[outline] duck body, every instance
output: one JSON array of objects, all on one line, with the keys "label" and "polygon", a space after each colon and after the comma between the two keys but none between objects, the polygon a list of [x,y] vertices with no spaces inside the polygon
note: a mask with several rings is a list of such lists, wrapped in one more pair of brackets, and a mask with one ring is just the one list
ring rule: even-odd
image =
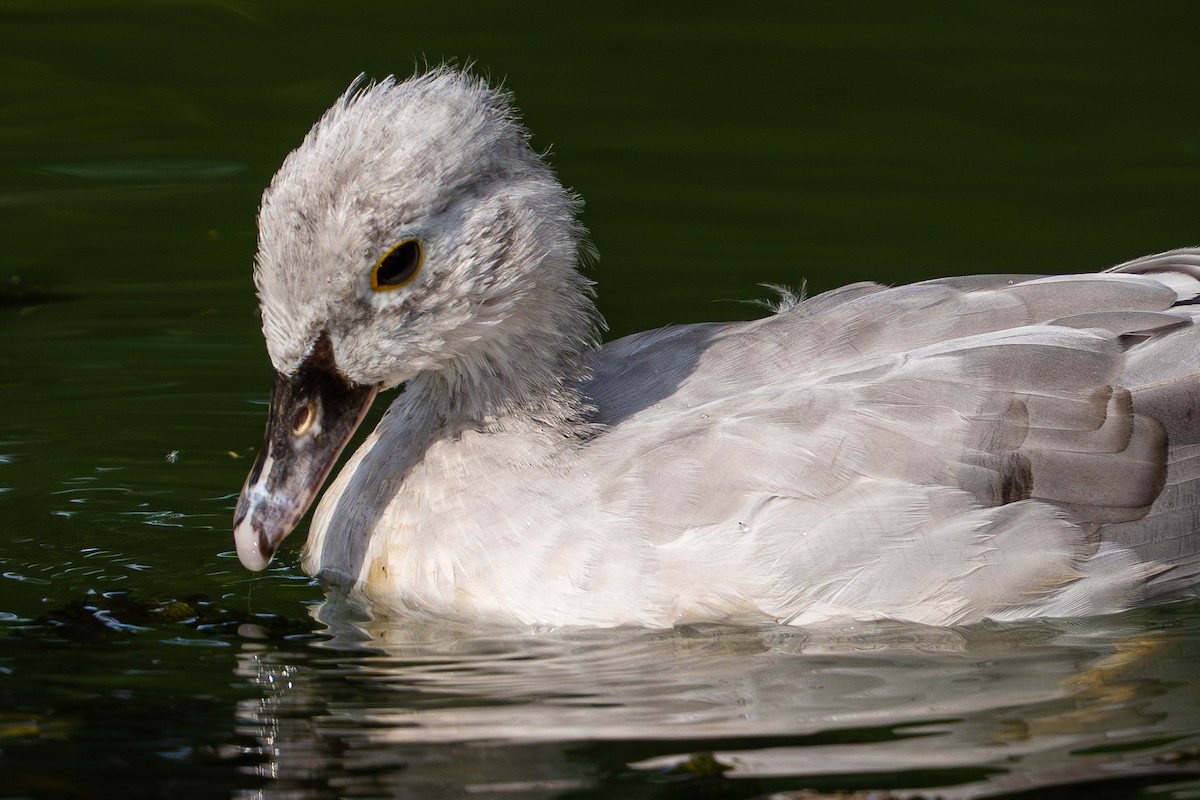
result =
[{"label": "duck body", "polygon": [[[463,619],[530,625],[667,625],[699,621],[763,621],[803,624],[839,617],[891,617],[933,624],[1104,613],[1195,593],[1200,575],[1200,429],[1197,425],[1200,249],[1166,252],[1093,275],[956,277],[895,288],[860,283],[808,299],[784,298],[776,314],[750,322],[682,326],[637,334],[600,346],[590,292],[577,269],[582,240],[572,200],[528,147],[502,96],[460,72],[440,71],[344,97],[289,160],[264,197],[257,278],[277,381],[266,443],[240,500],[235,525],[242,561],[260,569],[307,505],[377,389],[406,384],[380,423],[329,487],[314,516],[302,559],[305,569],[383,613],[424,612]],[[412,240],[427,261],[411,282],[380,292],[377,276],[398,243]],[[393,149],[397,175],[385,192],[355,174],[354,147]],[[380,142],[360,126],[380,118],[392,127]],[[428,122],[441,119],[451,130],[426,137]],[[369,218],[356,233],[353,214]]]}]

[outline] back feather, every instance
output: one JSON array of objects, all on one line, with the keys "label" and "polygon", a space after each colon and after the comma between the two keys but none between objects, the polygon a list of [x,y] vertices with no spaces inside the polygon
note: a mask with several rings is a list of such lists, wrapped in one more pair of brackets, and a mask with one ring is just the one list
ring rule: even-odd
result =
[{"label": "back feather", "polygon": [[[795,622],[861,609],[935,623],[1113,611],[1153,599],[1195,592],[1200,570],[1200,430],[1196,426],[1198,328],[1189,302],[1200,294],[1200,249],[1141,258],[1102,274],[1036,278],[1007,276],[942,279],[891,289],[863,283],[812,298],[771,317],[750,323],[676,328],[629,337],[604,347],[587,390],[619,453],[625,437],[636,437],[655,456],[644,469],[628,463],[615,501],[646,508],[662,530],[685,528],[678,540],[663,543],[664,568],[684,572],[671,585],[719,586],[724,575],[755,574],[740,588],[746,598],[768,597],[759,610]],[[722,553],[720,577],[689,553]],[[651,387],[655,402],[625,394],[631,386]],[[680,519],[680,486],[693,498]],[[710,603],[731,603],[725,588]]]}]

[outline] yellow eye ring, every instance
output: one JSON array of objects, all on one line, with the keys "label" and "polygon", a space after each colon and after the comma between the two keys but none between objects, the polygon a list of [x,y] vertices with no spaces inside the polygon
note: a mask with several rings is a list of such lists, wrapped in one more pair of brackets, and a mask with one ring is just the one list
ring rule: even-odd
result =
[{"label": "yellow eye ring", "polygon": [[423,249],[418,239],[403,239],[387,250],[379,259],[374,266],[371,273],[371,288],[376,291],[387,291],[399,288],[407,284],[418,274],[423,262]]}]

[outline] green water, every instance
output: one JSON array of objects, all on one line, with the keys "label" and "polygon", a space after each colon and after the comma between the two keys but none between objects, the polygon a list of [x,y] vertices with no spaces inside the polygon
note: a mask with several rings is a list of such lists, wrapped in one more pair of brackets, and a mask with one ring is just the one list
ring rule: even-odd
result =
[{"label": "green water", "polygon": [[1187,604],[1080,623],[1010,625],[951,632],[890,625],[830,631],[701,629],[504,636],[467,631],[355,624],[297,569],[295,535],[267,574],[251,578],[232,555],[230,511],[260,437],[270,377],[250,281],[256,199],[280,160],[358,72],[379,76],[450,56],[505,80],[562,178],[587,198],[585,220],[603,257],[592,273],[613,335],[673,322],[752,316],[764,282],[827,288],[860,278],[888,282],[977,271],[1065,271],[1099,266],[1200,240],[1200,71],[1193,51],[1200,13],[1192,4],[866,4],[766,10],[607,4],[603,14],[560,4],[531,5],[119,0],[0,1],[0,733],[0,797],[156,796],[321,797],[762,797],[784,791],[913,791],[944,796],[1057,792],[1054,796],[1196,796],[1200,771],[1200,610]]}]

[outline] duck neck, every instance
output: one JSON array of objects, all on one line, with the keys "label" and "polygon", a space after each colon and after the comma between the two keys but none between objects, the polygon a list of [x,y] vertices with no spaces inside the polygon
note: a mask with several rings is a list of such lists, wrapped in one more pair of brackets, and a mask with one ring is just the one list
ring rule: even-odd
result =
[{"label": "duck neck", "polygon": [[413,402],[408,407],[419,408],[437,416],[424,423],[453,433],[467,430],[502,431],[528,426],[571,437],[584,436],[593,412],[578,387],[589,374],[590,353],[598,346],[599,333],[604,323],[592,300],[591,284],[572,268],[564,273],[565,284],[556,291],[532,293],[514,306],[508,318],[470,348],[439,369],[424,372],[409,381],[404,392]]}]

